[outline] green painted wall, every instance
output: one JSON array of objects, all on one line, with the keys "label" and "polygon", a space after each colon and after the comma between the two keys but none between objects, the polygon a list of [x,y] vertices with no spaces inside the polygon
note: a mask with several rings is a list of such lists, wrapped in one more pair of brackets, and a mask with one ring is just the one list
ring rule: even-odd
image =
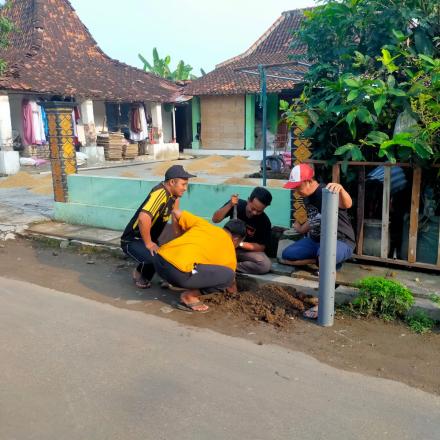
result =
[{"label": "green painted wall", "polygon": [[[123,229],[137,208],[151,189],[158,181],[112,177],[76,175],[69,175],[68,180],[69,203],[55,203],[55,219],[64,222],[119,230]],[[181,201],[181,207],[192,212],[197,215],[210,220],[214,211],[229,200],[231,194],[238,193],[240,197],[246,199],[252,190],[253,186],[192,183]],[[290,191],[279,188],[270,188],[273,198],[272,204],[266,211],[271,220],[273,225],[290,227]]]},{"label": "green painted wall", "polygon": [[193,135],[192,148],[195,149],[199,149],[200,147],[200,140],[196,139],[197,131],[197,124],[201,122],[200,98],[197,95],[192,98],[192,129]]},{"label": "green painted wall", "polygon": [[247,94],[245,104],[245,150],[255,150],[255,95],[251,95]]},{"label": "green painted wall", "polygon": [[267,99],[267,118],[269,129],[271,133],[276,134],[277,130],[277,127],[279,120],[278,116],[279,104],[278,94],[268,94]]}]

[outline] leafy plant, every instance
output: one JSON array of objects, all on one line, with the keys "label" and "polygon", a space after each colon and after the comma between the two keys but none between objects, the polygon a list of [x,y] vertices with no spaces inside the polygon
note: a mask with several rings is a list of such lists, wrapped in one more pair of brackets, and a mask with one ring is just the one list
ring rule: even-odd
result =
[{"label": "leafy plant", "polygon": [[403,0],[399,2],[383,2],[379,0],[323,0],[322,5],[305,12],[305,18],[297,35],[296,45],[307,45],[307,51],[305,57],[311,66],[305,80],[302,94],[291,103],[283,102],[281,107],[289,124],[305,128],[303,135],[311,140],[315,158],[361,161],[381,159],[391,161],[434,161],[440,159],[440,40],[437,36],[440,32],[440,6],[436,0]]},{"label": "leafy plant", "polygon": [[429,298],[431,298],[429,299],[440,307],[440,296],[435,294],[431,294]]},{"label": "leafy plant", "polygon": [[379,277],[368,277],[359,281],[357,286],[360,290],[360,294],[352,303],[353,310],[359,314],[366,316],[377,316],[385,320],[393,320],[397,318],[403,318],[407,312],[414,303],[414,298],[410,290],[399,282]]},{"label": "leafy plant", "polygon": [[434,320],[431,319],[425,312],[421,311],[417,311],[412,315],[407,317],[406,321],[411,330],[419,334],[426,333],[431,331],[435,324]]},{"label": "leafy plant", "polygon": [[[8,47],[9,43],[9,37],[10,33],[15,29],[13,24],[4,13],[10,6],[11,2],[8,0],[2,5],[0,5],[0,49]],[[6,61],[0,58],[0,75],[4,75],[3,74],[7,66]]]},{"label": "leafy plant", "polygon": [[[198,78],[190,72],[194,69],[189,64],[185,64],[184,60],[180,60],[173,72],[170,68],[171,58],[168,54],[165,58],[160,58],[157,48],[153,48],[153,63],[151,64],[142,54],[138,54],[139,59],[142,61],[144,70],[149,72],[157,76],[175,81],[179,81],[193,79]],[[203,68],[201,69],[202,75],[204,74]]]}]

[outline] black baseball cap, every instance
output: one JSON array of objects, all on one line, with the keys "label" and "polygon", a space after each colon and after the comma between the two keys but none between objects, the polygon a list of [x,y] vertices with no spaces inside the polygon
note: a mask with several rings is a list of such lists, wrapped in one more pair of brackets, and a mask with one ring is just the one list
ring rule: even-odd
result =
[{"label": "black baseball cap", "polygon": [[239,219],[231,219],[233,220],[229,220],[224,226],[224,230],[225,229],[228,231],[233,235],[243,237],[247,236],[246,235],[246,226],[245,222]]},{"label": "black baseball cap", "polygon": [[173,165],[166,171],[164,180],[177,179],[177,178],[186,179],[196,177],[196,176],[191,174],[184,170],[183,166],[181,165]]}]

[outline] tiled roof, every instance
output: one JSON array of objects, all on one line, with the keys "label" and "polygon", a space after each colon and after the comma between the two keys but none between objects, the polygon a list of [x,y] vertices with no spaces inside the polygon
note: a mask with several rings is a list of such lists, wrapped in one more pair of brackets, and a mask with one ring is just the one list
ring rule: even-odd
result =
[{"label": "tiled roof", "polygon": [[145,101],[172,102],[179,94],[180,88],[171,82],[122,63],[107,56],[100,48],[67,0],[13,0],[10,8],[3,12],[16,25],[16,30],[11,36],[9,47],[0,51],[0,57],[9,62],[5,75],[0,78],[0,88],[2,89],[116,101]]},{"label": "tiled roof", "polygon": [[[305,47],[290,48],[294,38],[293,31],[298,29],[303,18],[304,9],[298,9],[282,13],[281,17],[244,53],[217,65],[213,71],[185,86],[184,93],[191,95],[222,95],[252,93],[259,93],[259,77],[237,71],[238,68],[255,67],[259,64],[269,65],[287,63],[291,61],[290,55],[305,53]],[[278,93],[284,90],[294,88],[301,78],[287,80],[267,77],[267,92]],[[305,72],[306,68],[302,66],[295,66],[295,70]]]}]

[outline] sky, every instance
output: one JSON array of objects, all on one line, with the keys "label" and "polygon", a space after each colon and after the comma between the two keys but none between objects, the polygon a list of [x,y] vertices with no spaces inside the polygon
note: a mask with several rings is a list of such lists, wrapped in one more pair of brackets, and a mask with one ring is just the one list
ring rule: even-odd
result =
[{"label": "sky", "polygon": [[283,11],[316,5],[314,0],[135,0],[70,0],[81,20],[85,24],[100,47],[111,57],[140,68],[143,66],[138,57],[139,52],[150,61],[152,57],[152,51],[155,46],[162,58],[170,54],[172,69],[181,58],[194,68],[193,73],[198,76],[202,67],[207,72],[211,70],[219,63],[244,52],[273,24]]}]

